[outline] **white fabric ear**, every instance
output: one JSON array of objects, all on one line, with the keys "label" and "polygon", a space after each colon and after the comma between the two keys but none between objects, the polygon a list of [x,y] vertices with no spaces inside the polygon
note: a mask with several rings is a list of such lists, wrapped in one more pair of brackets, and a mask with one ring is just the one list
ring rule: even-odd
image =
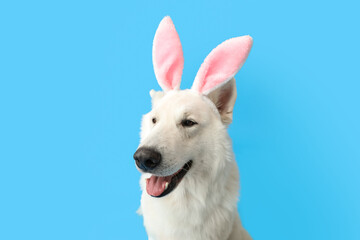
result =
[{"label": "white fabric ear", "polygon": [[247,58],[253,43],[251,36],[241,36],[243,37],[238,37],[227,40],[222,43],[215,48],[210,53],[205,59],[198,72],[195,78],[192,88],[197,91],[206,95],[227,82],[232,79],[242,66]]},{"label": "white fabric ear", "polygon": [[166,16],[160,23],[156,32],[153,43],[153,61],[154,71],[158,82],[161,87],[164,91],[179,89],[180,85],[184,62],[182,48],[180,40],[173,23],[170,17]]}]

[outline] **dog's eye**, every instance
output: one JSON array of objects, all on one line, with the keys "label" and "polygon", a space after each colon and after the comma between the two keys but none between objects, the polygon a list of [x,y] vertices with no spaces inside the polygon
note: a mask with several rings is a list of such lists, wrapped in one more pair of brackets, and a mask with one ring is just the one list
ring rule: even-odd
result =
[{"label": "dog's eye", "polygon": [[156,118],[152,118],[153,125],[154,124],[158,121],[157,120]]},{"label": "dog's eye", "polygon": [[197,124],[197,123],[191,120],[182,120],[181,125],[184,127],[191,127]]}]

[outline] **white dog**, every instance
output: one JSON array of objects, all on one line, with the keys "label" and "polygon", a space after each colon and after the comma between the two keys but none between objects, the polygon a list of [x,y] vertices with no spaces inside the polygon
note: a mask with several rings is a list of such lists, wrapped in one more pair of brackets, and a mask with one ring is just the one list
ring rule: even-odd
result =
[{"label": "white dog", "polygon": [[142,174],[140,182],[143,191],[139,212],[143,214],[144,224],[150,240],[243,240],[251,238],[241,224],[237,209],[239,185],[239,177],[238,170],[234,157],[231,140],[227,132],[227,126],[232,122],[232,112],[236,97],[236,89],[234,76],[246,60],[252,45],[252,38],[248,36],[233,38],[222,43],[209,54],[200,68],[191,89],[187,90],[180,90],[180,84],[183,67],[183,57],[181,44],[177,33],[170,17],[165,17],[161,22],[155,35],[153,46],[153,61],[155,74],[160,85],[164,91],[160,92],[151,91],[152,103],[152,111],[143,116],[141,132],[141,142],[134,156],[137,167]]}]

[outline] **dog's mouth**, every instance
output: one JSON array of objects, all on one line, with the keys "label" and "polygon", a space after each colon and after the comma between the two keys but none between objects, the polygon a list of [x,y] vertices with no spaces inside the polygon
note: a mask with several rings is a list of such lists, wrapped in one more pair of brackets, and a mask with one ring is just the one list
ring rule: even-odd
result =
[{"label": "dog's mouth", "polygon": [[154,197],[163,197],[170,193],[175,189],[182,179],[190,169],[192,165],[192,160],[190,160],[178,171],[175,173],[169,176],[164,176],[166,177],[152,175],[150,178],[146,179],[146,190],[148,194]]}]

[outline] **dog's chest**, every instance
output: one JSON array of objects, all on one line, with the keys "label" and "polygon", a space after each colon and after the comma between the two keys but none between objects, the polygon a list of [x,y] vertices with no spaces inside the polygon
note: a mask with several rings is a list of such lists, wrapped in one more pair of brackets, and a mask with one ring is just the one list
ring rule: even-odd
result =
[{"label": "dog's chest", "polygon": [[159,240],[166,240],[170,239],[175,240],[181,240],[186,239],[199,240],[203,239],[214,240],[222,239],[222,237],[230,234],[233,220],[234,219],[233,212],[220,207],[207,209],[188,199],[181,202],[167,201],[164,199],[157,199],[144,195],[142,198],[142,209],[144,220],[144,224],[150,239]]}]

